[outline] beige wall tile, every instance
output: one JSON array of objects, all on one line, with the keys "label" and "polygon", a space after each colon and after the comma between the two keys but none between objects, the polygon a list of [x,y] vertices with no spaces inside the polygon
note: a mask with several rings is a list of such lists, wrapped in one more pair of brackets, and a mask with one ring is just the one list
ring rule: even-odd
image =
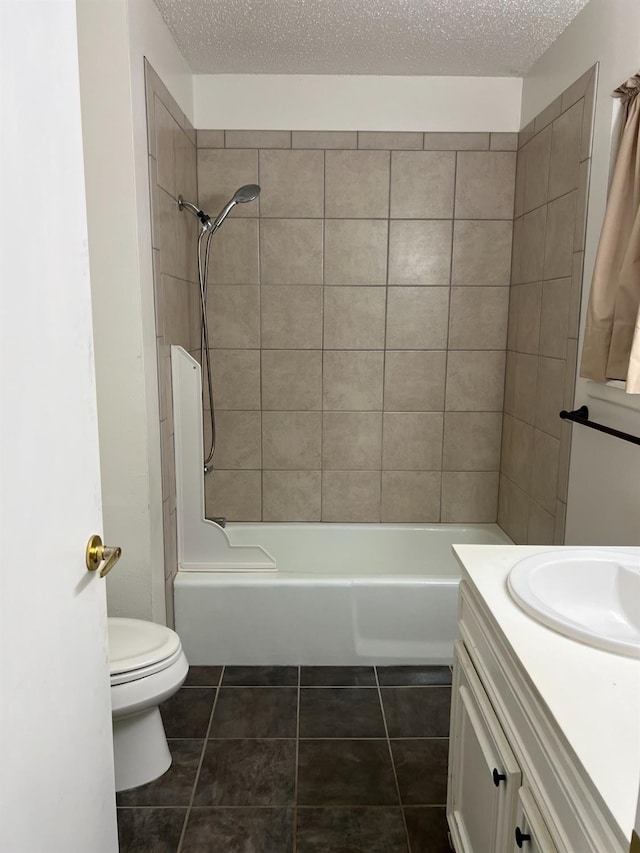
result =
[{"label": "beige wall tile", "polygon": [[184,130],[177,130],[175,136],[176,190],[176,195],[181,195],[188,200],[195,202],[198,196],[197,187],[197,162],[195,145],[189,140]]},{"label": "beige wall tile", "polygon": [[179,212],[175,200],[163,190],[159,188],[157,196],[158,208],[158,226],[156,230],[158,235],[158,248],[160,252],[160,258],[159,271],[171,276],[178,276],[177,251],[177,241],[178,217],[183,215]]},{"label": "beige wall tile", "polygon": [[554,279],[566,277],[571,275],[577,193],[574,191],[555,200],[548,205],[545,246],[544,273],[544,279]]},{"label": "beige wall tile", "polygon": [[[216,416],[216,443],[214,461],[215,468],[224,469],[259,469],[261,465],[261,413],[256,411],[217,411]],[[207,416],[204,420],[204,447],[209,451],[211,426]]]},{"label": "beige wall tile", "polygon": [[322,406],[322,352],[318,350],[265,350],[262,354],[262,410],[287,410],[298,411],[321,410]]},{"label": "beige wall tile", "polygon": [[577,188],[578,184],[580,153],[582,129],[583,101],[582,99],[553,122],[553,129],[548,196],[549,200],[554,199]]},{"label": "beige wall tile", "polygon": [[440,470],[442,462],[443,420],[443,413],[385,413],[383,424],[383,443],[382,466],[383,470]]},{"label": "beige wall tile", "polygon": [[210,257],[209,280],[210,284],[259,284],[258,244],[258,227],[256,219],[228,219],[213,239]]},{"label": "beige wall tile", "polygon": [[505,352],[449,351],[447,363],[446,407],[447,411],[502,411],[505,369]]},{"label": "beige wall tile", "polygon": [[560,437],[561,420],[558,415],[563,406],[564,385],[565,377],[565,361],[553,358],[539,358],[536,391],[536,408],[534,424],[537,428],[558,438]]},{"label": "beige wall tile", "polygon": [[422,149],[423,145],[423,132],[365,132],[358,132],[358,148],[363,149]]},{"label": "beige wall tile", "polygon": [[591,161],[589,159],[582,162],[579,168],[578,189],[576,201],[576,218],[573,248],[574,252],[583,251],[585,247],[586,233],[588,196],[590,175],[590,169]]},{"label": "beige wall tile", "polygon": [[513,239],[511,269],[511,283],[518,284],[523,282],[522,263],[522,258],[524,239],[524,216],[513,221]]},{"label": "beige wall tile", "polygon": [[261,296],[262,348],[275,348],[318,349],[322,347],[323,311],[323,287],[265,286],[260,289]]},{"label": "beige wall tile", "polygon": [[540,112],[534,121],[534,131],[537,135],[542,129],[546,127],[561,114],[562,109],[561,100],[561,96],[559,96]]},{"label": "beige wall tile", "polygon": [[157,181],[157,163],[153,156],[148,156],[150,194],[151,220],[151,235],[152,245],[154,252],[160,249],[160,228],[159,195],[160,191]]},{"label": "beige wall tile", "polygon": [[448,285],[450,278],[450,273],[452,238],[452,222],[444,220],[411,220],[401,221],[396,220],[390,222],[389,272],[389,284],[400,285]]},{"label": "beige wall tile", "polygon": [[531,486],[532,465],[533,457],[533,426],[513,417],[511,425],[511,442],[509,464],[509,470],[505,472],[515,484],[523,490],[528,493]]},{"label": "beige wall tile", "polygon": [[444,219],[453,217],[454,186],[455,182],[455,152],[396,151],[391,154],[391,191],[390,216],[396,218],[418,219],[423,218]]},{"label": "beige wall tile", "polygon": [[447,345],[447,335],[449,300],[449,289],[445,287],[399,287],[388,289],[386,346],[391,349],[445,349]]},{"label": "beige wall tile", "polygon": [[267,131],[225,130],[225,146],[228,148],[268,148],[279,149],[291,147],[291,131]]},{"label": "beige wall tile", "polygon": [[565,544],[566,509],[566,504],[560,501],[556,501],[556,510],[554,522],[554,535],[553,544],[561,546]]},{"label": "beige wall tile", "polygon": [[574,407],[575,389],[577,365],[577,354],[578,342],[574,339],[567,339],[567,352],[565,372],[565,378],[563,400],[563,408],[569,410]]},{"label": "beige wall tile", "polygon": [[387,240],[388,222],[381,220],[347,219],[327,219],[325,223],[325,285],[386,285],[387,267]]},{"label": "beige wall tile", "polygon": [[511,152],[460,152],[458,156],[457,166],[455,216],[464,219],[512,219],[514,208],[516,154]]},{"label": "beige wall tile", "polygon": [[499,469],[502,425],[502,414],[498,412],[447,412],[445,416],[443,469],[451,471],[495,471]]},{"label": "beige wall tile", "polygon": [[203,148],[224,148],[224,130],[197,130],[196,135],[198,149]]},{"label": "beige wall tile", "polygon": [[550,513],[555,511],[557,487],[559,452],[559,440],[536,429],[534,433],[531,497]]},{"label": "beige wall tile", "polygon": [[594,73],[589,84],[584,100],[581,146],[580,155],[581,161],[591,156],[593,132],[593,124],[595,105],[596,75]]},{"label": "beige wall tile", "polygon": [[382,433],[382,414],[371,412],[325,412],[323,416],[322,435],[322,466],[324,470],[371,470],[380,468]]},{"label": "beige wall tile", "polygon": [[452,133],[440,132],[428,132],[424,134],[424,150],[456,150],[461,151],[466,150],[479,151],[489,149],[490,133],[472,133],[456,132]]},{"label": "beige wall tile", "polygon": [[569,422],[563,421],[561,427],[559,452],[558,461],[558,471],[557,494],[558,498],[566,504],[568,495],[568,488],[572,431],[572,427]]},{"label": "beige wall tile", "polygon": [[513,413],[515,398],[515,384],[516,374],[517,356],[515,352],[509,351],[506,353],[505,376],[504,399],[503,403],[504,411],[512,415]]},{"label": "beige wall tile", "polygon": [[528,212],[547,202],[547,194],[551,152],[552,129],[550,124],[529,142],[523,152],[526,162],[524,201],[524,212]]},{"label": "beige wall tile", "polygon": [[380,483],[381,477],[379,471],[324,471],[322,475],[322,522],[376,522],[380,520]]},{"label": "beige wall tile", "polygon": [[539,349],[540,330],[542,306],[542,284],[540,282],[522,285],[513,289],[517,291],[518,309],[516,335],[516,351],[524,353],[537,354]]},{"label": "beige wall tile", "polygon": [[292,136],[292,147],[296,149],[354,149],[358,147],[357,142],[357,131],[293,131]]},{"label": "beige wall tile", "polygon": [[260,344],[260,288],[256,285],[226,285],[209,288],[207,309],[209,328],[209,342],[211,347],[224,348],[258,348]]},{"label": "beige wall tile", "polygon": [[260,350],[226,350],[211,350],[213,388],[216,410],[260,410]]},{"label": "beige wall tile", "polygon": [[163,320],[162,326],[163,346],[178,345],[186,349],[190,347],[191,327],[189,291],[191,284],[162,274],[161,279],[161,312]]},{"label": "beige wall tile", "polygon": [[494,350],[506,347],[506,339],[508,316],[508,290],[503,287],[452,287],[451,294],[449,332],[449,347],[459,349],[490,349]]},{"label": "beige wall tile", "polygon": [[208,517],[224,516],[231,521],[261,521],[262,506],[261,491],[261,471],[241,471],[213,470],[205,479],[205,493],[206,513]]},{"label": "beige wall tile", "polygon": [[323,280],[323,225],[321,220],[272,219],[260,221],[260,243],[262,284],[321,284]]},{"label": "beige wall tile", "polygon": [[516,544],[526,544],[528,523],[528,496],[510,481],[507,477],[501,476],[498,506],[498,523]]},{"label": "beige wall tile", "polygon": [[325,411],[345,410],[356,411],[381,411],[383,399],[383,381],[384,353],[380,351],[332,351],[328,350],[324,352],[323,372],[323,407]]},{"label": "beige wall tile", "polygon": [[[240,186],[258,183],[258,150],[230,150],[205,148],[198,150],[197,158],[198,164],[198,202],[201,208],[213,218],[218,215]],[[260,198],[254,202],[236,205],[229,214],[230,218],[246,217],[254,218],[259,215]],[[215,243],[212,243],[212,251],[215,251]],[[188,198],[191,202],[196,199]],[[218,238],[222,231],[214,239]]]},{"label": "beige wall tile", "polygon": [[487,286],[509,286],[510,280],[513,223],[507,221],[457,220],[454,225],[452,285],[465,286],[474,285]]},{"label": "beige wall tile", "polygon": [[514,207],[514,215],[516,218],[522,216],[524,212],[525,184],[526,178],[526,157],[527,149],[525,148],[519,152],[517,157],[516,176]]},{"label": "beige wall tile", "polygon": [[382,471],[381,521],[391,523],[438,523],[440,518],[441,473],[429,471]]},{"label": "beige wall tile", "polygon": [[535,416],[535,406],[538,360],[537,356],[518,353],[516,357],[514,384],[513,416],[529,424],[533,424]]},{"label": "beige wall tile", "polygon": [[528,283],[538,281],[543,278],[548,205],[536,209],[525,215],[523,219],[522,246],[521,250],[519,283]]},{"label": "beige wall tile", "polygon": [[325,157],[325,184],[326,200],[325,215],[329,217],[384,218],[388,217],[390,156],[388,151],[327,151]]},{"label": "beige wall tile", "polygon": [[321,433],[322,415],[318,412],[263,412],[262,421],[262,435],[263,465],[265,469],[308,470],[319,470],[321,459]]},{"label": "beige wall tile", "polygon": [[518,133],[491,133],[490,144],[490,150],[509,151],[513,151],[517,150],[518,144]]},{"label": "beige wall tile", "polygon": [[557,358],[564,358],[566,353],[566,341],[568,333],[569,314],[571,295],[571,278],[566,278],[552,281],[544,282],[542,293],[542,309],[540,327],[540,342],[539,351],[541,355]]},{"label": "beige wall tile", "polygon": [[322,217],[324,212],[324,153],[320,151],[280,150],[261,150],[259,154],[260,183],[262,190],[260,198],[262,216],[271,217]]},{"label": "beige wall tile", "polygon": [[399,352],[387,350],[385,359],[384,405],[386,411],[442,411],[444,407],[446,352],[442,351],[407,352]]},{"label": "beige wall tile", "polygon": [[376,287],[326,287],[324,291],[324,348],[329,349],[383,349],[385,332],[385,289]]},{"label": "beige wall tile", "polygon": [[533,138],[535,131],[535,120],[531,120],[525,127],[521,129],[518,135],[518,148],[521,149]]},{"label": "beige wall tile", "polygon": [[443,523],[474,523],[495,522],[497,517],[499,478],[498,472],[442,472],[442,513],[441,518]]},{"label": "beige wall tile", "polygon": [[554,516],[541,507],[534,501],[530,499],[529,506],[528,533],[527,538],[527,544],[534,545],[550,545],[554,544]]},{"label": "beige wall tile", "polygon": [[584,252],[578,252],[573,254],[569,313],[567,333],[571,337],[578,338],[583,285],[583,272]]},{"label": "beige wall tile", "polygon": [[512,286],[509,291],[509,310],[507,334],[507,350],[516,350],[517,334],[517,328],[519,317],[519,301],[521,289],[520,286]]},{"label": "beige wall tile", "polygon": [[270,521],[294,522],[299,521],[321,521],[321,471],[263,471],[263,521]]},{"label": "beige wall tile", "polygon": [[593,65],[579,78],[564,91],[561,97],[561,107],[562,111],[566,110],[582,98],[584,97],[588,90],[589,86],[593,79],[595,74],[595,68]]},{"label": "beige wall tile", "polygon": [[159,98],[155,97],[155,105],[154,109],[155,119],[155,153],[157,164],[157,178],[159,186],[172,196],[176,198],[176,177],[175,148],[174,137],[180,129],[165,106]]},{"label": "beige wall tile", "polygon": [[179,211],[174,223],[176,242],[176,273],[177,277],[194,282],[198,281],[197,262],[197,244],[199,229],[196,219],[185,212]]}]

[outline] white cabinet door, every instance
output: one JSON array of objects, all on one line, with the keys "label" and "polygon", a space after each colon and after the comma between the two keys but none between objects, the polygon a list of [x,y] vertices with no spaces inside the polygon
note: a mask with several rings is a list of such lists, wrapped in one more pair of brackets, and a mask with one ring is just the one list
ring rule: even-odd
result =
[{"label": "white cabinet door", "polygon": [[515,828],[512,838],[510,850],[514,853],[521,851],[525,853],[558,853],[557,849],[529,788],[524,786],[519,789]]},{"label": "white cabinet door", "polygon": [[447,815],[452,837],[457,853],[504,853],[511,852],[518,790],[521,784],[521,772],[462,642],[456,642],[455,647],[454,682],[452,704]]}]

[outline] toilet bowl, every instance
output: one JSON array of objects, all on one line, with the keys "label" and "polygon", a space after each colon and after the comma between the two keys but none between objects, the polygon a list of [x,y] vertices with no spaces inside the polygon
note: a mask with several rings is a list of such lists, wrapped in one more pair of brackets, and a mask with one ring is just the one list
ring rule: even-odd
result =
[{"label": "toilet bowl", "polygon": [[139,786],[157,778],[169,768],[172,761],[158,705],[178,690],[186,678],[188,666],[178,635],[166,626],[135,619],[111,617],[108,621],[108,635],[116,792]]}]

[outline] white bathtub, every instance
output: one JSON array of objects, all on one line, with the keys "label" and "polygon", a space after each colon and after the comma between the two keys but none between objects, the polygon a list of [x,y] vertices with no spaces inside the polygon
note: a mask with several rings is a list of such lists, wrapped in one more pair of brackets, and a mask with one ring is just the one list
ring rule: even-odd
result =
[{"label": "white bathtub", "polygon": [[278,570],[274,573],[231,571],[179,572],[174,585],[176,628],[191,665],[248,665],[287,664],[322,665],[450,663],[457,634],[456,621],[459,568],[451,550],[451,544],[513,544],[498,526],[491,524],[445,525],[376,524],[231,524],[226,529],[234,544],[260,544],[276,559]]}]

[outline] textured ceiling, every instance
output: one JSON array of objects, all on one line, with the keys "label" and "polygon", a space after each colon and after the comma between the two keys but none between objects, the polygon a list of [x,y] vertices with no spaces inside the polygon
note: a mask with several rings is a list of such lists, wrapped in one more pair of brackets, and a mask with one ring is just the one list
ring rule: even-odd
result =
[{"label": "textured ceiling", "polygon": [[194,73],[435,75],[518,76],[528,70],[589,0],[154,0]]}]

